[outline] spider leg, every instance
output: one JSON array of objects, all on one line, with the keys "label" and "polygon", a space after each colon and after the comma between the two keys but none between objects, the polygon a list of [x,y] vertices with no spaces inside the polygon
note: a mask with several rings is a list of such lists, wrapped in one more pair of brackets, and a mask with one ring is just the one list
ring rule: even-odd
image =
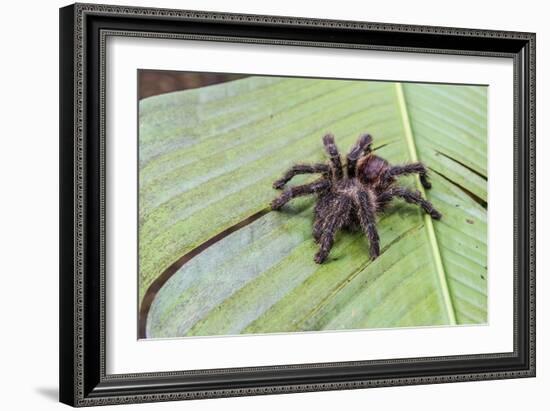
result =
[{"label": "spider leg", "polygon": [[356,199],[357,213],[361,227],[368,238],[370,245],[370,253],[372,260],[378,257],[380,253],[379,237],[375,222],[375,205],[366,191],[358,191]]},{"label": "spider leg", "polygon": [[427,168],[421,162],[412,163],[403,165],[399,165],[390,167],[386,172],[384,176],[385,181],[401,175],[419,174],[421,184],[424,188],[429,189],[431,188],[431,184],[428,180],[427,175]]},{"label": "spider leg", "polygon": [[323,137],[323,142],[325,149],[329,156],[331,162],[333,177],[337,180],[343,178],[343,170],[341,160],[338,149],[335,144],[334,137],[332,134],[328,134]]},{"label": "spider leg", "polygon": [[347,220],[351,206],[351,201],[345,197],[340,197],[335,200],[334,208],[330,214],[323,219],[322,227],[322,233],[319,241],[320,247],[314,258],[314,261],[319,264],[323,263],[328,256],[333,245],[336,232],[343,227]]},{"label": "spider leg", "polygon": [[281,189],[287,183],[295,176],[301,174],[327,173],[330,171],[330,167],[325,164],[315,164],[311,165],[305,164],[298,164],[291,167],[283,176],[283,177],[273,183],[273,187],[277,189]]},{"label": "spider leg", "polygon": [[369,134],[365,134],[360,136],[358,140],[347,155],[347,169],[348,177],[351,178],[355,176],[356,171],[356,167],[357,161],[365,151],[365,150],[369,150],[372,143],[372,136]]},{"label": "spider leg", "polygon": [[329,194],[324,195],[320,195],[315,207],[314,212],[315,217],[313,225],[313,236],[316,243],[319,243],[322,235],[324,231],[324,226],[326,223],[327,216],[323,211],[327,209],[330,201],[334,198]]},{"label": "spider leg", "polygon": [[419,205],[423,210],[433,218],[439,220],[442,216],[440,212],[436,210],[430,202],[422,198],[421,194],[417,191],[415,192],[403,187],[395,187],[391,189],[391,193],[392,197],[398,197],[402,198],[407,202],[413,204]]},{"label": "spider leg", "polygon": [[318,244],[320,243],[324,228],[325,222],[324,218],[316,220],[315,219],[313,226],[313,235],[314,241]]},{"label": "spider leg", "polygon": [[308,184],[291,187],[285,190],[276,198],[271,202],[271,208],[274,210],[278,210],[285,204],[293,198],[321,192],[325,190],[330,187],[330,182],[326,179],[322,179]]}]

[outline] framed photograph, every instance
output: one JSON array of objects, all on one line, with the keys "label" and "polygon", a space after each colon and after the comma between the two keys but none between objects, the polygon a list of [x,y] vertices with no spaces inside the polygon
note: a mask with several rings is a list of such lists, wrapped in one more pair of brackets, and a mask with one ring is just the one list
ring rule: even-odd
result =
[{"label": "framed photograph", "polygon": [[61,152],[60,397],[63,403],[80,406],[527,377],[535,376],[535,34],[531,33],[82,4],[60,9],[60,148]]}]

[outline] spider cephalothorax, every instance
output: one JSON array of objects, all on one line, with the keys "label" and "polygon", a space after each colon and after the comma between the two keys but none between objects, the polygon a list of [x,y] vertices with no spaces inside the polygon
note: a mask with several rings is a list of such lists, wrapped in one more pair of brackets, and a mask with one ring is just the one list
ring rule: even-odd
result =
[{"label": "spider cephalothorax", "polygon": [[427,169],[421,162],[392,166],[387,161],[371,152],[372,137],[368,134],[362,135],[347,156],[347,165],[343,166],[333,135],[328,134],[323,137],[323,143],[330,160],[328,164],[298,164],[290,168],[281,179],[274,182],[273,187],[281,190],[295,175],[321,173],[321,178],[311,183],[285,189],[271,204],[272,209],[277,210],[293,198],[317,193],[318,199],[315,209],[315,218],[313,228],[313,235],[320,248],[314,259],[318,263],[325,261],[332,247],[336,232],[342,228],[354,228],[360,226],[370,241],[370,254],[373,260],[380,254],[379,238],[375,223],[375,213],[383,211],[393,198],[398,197],[408,202],[419,206],[434,219],[440,219],[441,215],[428,201],[422,198],[420,192],[411,190],[396,184],[396,177],[415,173],[419,175],[421,183],[427,189],[431,188],[427,175]]}]

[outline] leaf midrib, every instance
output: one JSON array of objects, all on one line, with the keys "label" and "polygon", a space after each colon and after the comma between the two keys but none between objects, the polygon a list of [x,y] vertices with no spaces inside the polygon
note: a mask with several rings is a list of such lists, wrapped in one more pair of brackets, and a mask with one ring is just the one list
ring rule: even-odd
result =
[{"label": "leaf midrib", "polygon": [[[433,256],[439,283],[442,294],[447,315],[450,325],[457,325],[456,318],[445,271],[443,265],[442,259],[436,234],[431,216],[423,212],[423,216]],[[406,143],[409,153],[411,162],[419,162],[418,158],[414,135],[412,130],[402,84],[398,82],[395,85],[399,109],[403,125]],[[415,183],[422,196],[426,199],[426,194],[424,188],[420,183],[417,177]]]}]

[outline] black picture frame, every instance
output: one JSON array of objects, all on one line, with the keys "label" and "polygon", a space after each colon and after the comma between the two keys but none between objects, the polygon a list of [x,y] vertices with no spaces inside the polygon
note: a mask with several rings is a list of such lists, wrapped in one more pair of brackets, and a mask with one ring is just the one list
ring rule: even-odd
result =
[{"label": "black picture frame", "polygon": [[[60,9],[60,337],[60,401],[75,406],[82,406],[328,390],[526,377],[535,377],[535,33],[327,20],[84,4],[75,4]],[[105,38],[110,35],[176,38],[192,37],[196,39],[321,47],[356,48],[376,50],[511,58],[514,65],[514,352],[460,356],[363,361],[359,358],[355,362],[254,367],[200,371],[184,370],[169,372],[111,375],[105,374],[105,205],[104,79]]]}]

